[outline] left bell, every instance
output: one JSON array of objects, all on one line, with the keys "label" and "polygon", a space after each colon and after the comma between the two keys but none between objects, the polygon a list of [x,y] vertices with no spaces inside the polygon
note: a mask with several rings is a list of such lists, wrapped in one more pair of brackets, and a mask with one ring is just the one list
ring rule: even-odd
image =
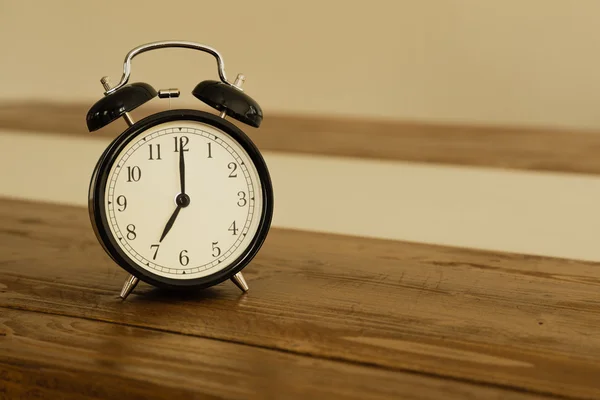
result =
[{"label": "left bell", "polygon": [[156,90],[150,85],[146,83],[140,82],[127,85],[104,97],[94,104],[88,112],[86,118],[88,129],[90,132],[95,131],[105,126],[124,115],[124,114],[133,110],[157,96]]}]

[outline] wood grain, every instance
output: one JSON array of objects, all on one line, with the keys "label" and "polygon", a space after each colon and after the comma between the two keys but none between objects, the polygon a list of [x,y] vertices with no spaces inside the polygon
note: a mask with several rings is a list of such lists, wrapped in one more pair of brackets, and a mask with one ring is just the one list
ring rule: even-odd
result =
[{"label": "wood grain", "polygon": [[600,265],[593,263],[509,254],[274,229],[256,260],[244,270],[251,289],[245,297],[230,283],[201,292],[182,294],[163,292],[142,284],[125,303],[116,298],[125,275],[103,252],[93,236],[84,208],[1,200],[0,207],[0,307],[76,317],[217,340],[395,371],[403,371],[568,398],[600,398],[600,336],[596,328],[600,325]]},{"label": "wood grain", "polygon": [[[600,133],[538,128],[479,126],[463,124],[433,124],[372,119],[283,115],[272,115],[267,112],[264,122],[260,129],[242,127],[263,150],[350,157],[360,157],[389,160],[469,166],[592,174],[600,174],[600,158],[596,155],[600,149]],[[0,129],[84,135],[91,137],[113,137],[127,128],[121,119],[93,134],[88,133],[85,124],[85,116],[90,104],[31,103],[27,102],[18,104],[0,104]],[[161,110],[157,100],[133,112],[134,119],[138,119]]]},{"label": "wood grain", "polygon": [[0,331],[5,335],[0,340],[0,387],[6,385],[9,397],[17,398],[19,394],[39,390],[46,397],[147,399],[152,398],[177,399],[203,398],[272,399],[340,398],[349,399],[439,399],[440,393],[447,393],[446,398],[490,398],[531,399],[541,397],[496,388],[345,363],[314,358],[220,341],[133,327],[60,316],[4,309],[0,321]]}]

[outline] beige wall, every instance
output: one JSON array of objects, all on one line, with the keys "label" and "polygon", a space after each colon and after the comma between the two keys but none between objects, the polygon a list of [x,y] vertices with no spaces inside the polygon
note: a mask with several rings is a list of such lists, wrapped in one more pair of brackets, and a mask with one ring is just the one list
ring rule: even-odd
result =
[{"label": "beige wall", "polygon": [[[171,37],[208,43],[223,52],[230,77],[241,70],[248,75],[246,90],[260,101],[267,114],[277,112],[366,115],[392,118],[600,128],[600,1],[508,0],[448,0],[344,2],[306,0],[292,4],[273,0],[244,2],[40,1],[36,2],[0,0],[0,99],[28,98],[94,102],[103,94],[98,79],[107,73],[118,80],[125,52],[142,43]],[[266,153],[277,196],[274,226],[544,255],[600,260],[597,238],[600,219],[597,212],[600,184],[598,177],[411,164]],[[92,167],[108,142],[68,136],[38,135],[0,131],[0,170],[12,171],[17,164],[26,166],[0,176],[0,195],[84,205]],[[158,88],[178,87],[187,95],[179,102],[196,104],[189,93],[199,80],[215,77],[214,60],[190,52],[177,50],[146,54],[135,60],[133,80],[149,81]]]},{"label": "beige wall", "polygon": [[[1,0],[0,5],[0,98],[51,98],[63,101],[83,99],[92,101],[102,94],[98,79],[104,74],[120,77],[122,59],[129,49],[144,42],[172,38],[204,42],[223,52],[230,76],[242,71],[248,75],[247,90],[261,102],[266,112],[295,112],[351,114],[408,119],[474,121],[487,123],[548,125],[600,129],[600,2],[596,0],[436,0],[373,0],[368,2],[309,0],[294,3],[274,0],[232,1],[43,1]],[[177,50],[143,56],[134,62],[134,80],[147,80],[157,87],[177,87],[187,94],[196,82],[214,76],[213,60]],[[188,94],[181,102],[195,101]]]}]

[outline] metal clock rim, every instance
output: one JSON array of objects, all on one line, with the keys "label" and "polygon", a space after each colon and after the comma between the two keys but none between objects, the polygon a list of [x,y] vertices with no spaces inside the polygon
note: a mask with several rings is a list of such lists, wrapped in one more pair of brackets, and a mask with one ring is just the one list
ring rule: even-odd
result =
[{"label": "metal clock rim", "polygon": [[[212,114],[203,111],[188,109],[179,109],[160,112],[140,120],[126,130],[111,142],[98,161],[94,170],[90,183],[88,205],[90,220],[97,238],[104,249],[117,264],[128,272],[149,284],[159,287],[174,289],[190,288],[199,289],[213,286],[226,280],[242,270],[256,255],[264,242],[269,231],[273,212],[273,193],[271,181],[267,166],[258,149],[247,135],[232,123]],[[255,166],[261,182],[261,189],[263,196],[262,212],[257,231],[246,250],[229,266],[213,274],[204,277],[186,280],[181,280],[163,277],[143,268],[132,261],[118,245],[115,239],[109,232],[107,214],[103,203],[108,176],[111,168],[122,149],[139,135],[156,125],[173,121],[195,121],[205,123],[223,131],[242,146]]]}]

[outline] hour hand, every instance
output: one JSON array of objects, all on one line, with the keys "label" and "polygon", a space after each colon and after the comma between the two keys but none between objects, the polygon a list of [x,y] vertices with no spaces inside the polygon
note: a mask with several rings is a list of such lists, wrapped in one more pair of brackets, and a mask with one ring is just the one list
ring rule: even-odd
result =
[{"label": "hour hand", "polygon": [[178,205],[174,212],[168,221],[164,229],[160,238],[159,243],[163,240],[172,227],[182,207],[182,205]]},{"label": "hour hand", "polygon": [[170,230],[172,227],[181,209],[187,207],[190,203],[190,199],[188,195],[182,193],[177,196],[175,200],[177,205],[177,207],[168,221],[166,225],[160,238],[159,242],[161,242]]}]

